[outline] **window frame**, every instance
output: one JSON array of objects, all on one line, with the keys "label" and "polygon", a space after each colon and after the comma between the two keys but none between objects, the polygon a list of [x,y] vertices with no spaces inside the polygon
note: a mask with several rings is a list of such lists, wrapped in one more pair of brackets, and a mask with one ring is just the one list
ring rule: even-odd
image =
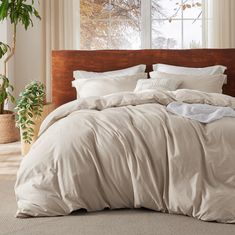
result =
[{"label": "window frame", "polygon": [[[153,23],[152,14],[152,0],[141,0],[141,49],[152,49],[152,21]],[[207,40],[206,40],[208,36],[207,33],[207,26],[206,19],[208,18],[205,10],[207,6],[206,0],[202,0],[202,15],[200,21],[201,19],[202,25],[202,47],[206,47],[207,45]],[[181,46],[182,47],[178,49],[185,49],[184,44],[184,21],[191,20],[193,19],[191,18],[183,18],[183,10],[181,10],[181,16],[180,18],[172,19],[174,20],[181,21],[181,43],[180,41]],[[183,0],[180,1],[183,3]]]},{"label": "window frame", "polygon": [[[153,21],[152,16],[152,0],[141,0],[141,9],[140,24],[141,28],[140,37],[141,42],[140,49],[152,49],[152,38],[153,40],[152,33],[152,25]],[[202,15],[200,20],[202,21],[202,48],[204,48],[208,46],[208,12],[207,14],[208,9],[208,5],[207,0],[201,0],[202,2]],[[181,48],[176,48],[179,49],[185,49],[184,46],[184,39],[183,41],[184,35],[184,28],[183,21],[191,19],[192,18],[187,18],[183,19],[183,10],[181,18],[182,19],[178,18],[172,20],[177,20],[182,22],[181,29],[182,27],[181,34],[181,43],[180,41]],[[79,10],[76,11],[76,18],[80,18],[80,0],[76,0],[77,4]],[[78,40],[77,45],[78,48],[80,48],[80,38],[81,26],[79,23],[79,29],[77,35]],[[110,42],[107,43],[110,44]],[[156,20],[158,19],[153,19]]]},{"label": "window frame", "polygon": [[141,48],[144,49],[151,49],[152,47],[152,9],[152,0],[141,0]]}]

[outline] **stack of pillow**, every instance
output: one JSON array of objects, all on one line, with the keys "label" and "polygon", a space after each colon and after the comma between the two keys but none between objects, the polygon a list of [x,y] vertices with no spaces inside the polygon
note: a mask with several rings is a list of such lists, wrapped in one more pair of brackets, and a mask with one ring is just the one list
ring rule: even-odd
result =
[{"label": "stack of pillow", "polygon": [[85,98],[91,96],[102,96],[114,93],[128,91],[133,91],[135,88],[138,80],[147,80],[147,73],[145,73],[146,65],[136,65],[138,66],[131,67],[126,69],[100,73],[91,72],[83,71],[74,71],[74,77],[76,79],[72,82],[72,86],[76,88],[77,94],[77,98]]},{"label": "stack of pillow", "polygon": [[210,93],[222,93],[222,88],[225,83],[227,78],[224,73],[227,68],[225,66],[219,65],[201,68],[194,68],[175,66],[163,64],[156,64],[152,66],[154,71],[150,72],[150,79],[147,79],[147,73],[145,73],[146,65],[139,65],[125,69],[101,73],[82,71],[74,71],[74,76],[75,80],[71,84],[77,89],[77,98],[85,98],[91,96],[102,96],[114,93],[128,91],[134,91],[136,92],[148,89],[157,89],[159,88],[173,91],[177,89],[188,89],[197,90]]},{"label": "stack of pillow", "polygon": [[160,82],[163,81],[168,84],[169,90],[184,89],[188,89],[197,90],[210,93],[222,93],[222,88],[226,81],[227,77],[224,73],[227,68],[225,66],[219,65],[201,68],[192,68],[175,66],[163,64],[156,64],[152,66],[154,71],[149,74],[152,79],[156,79]]}]

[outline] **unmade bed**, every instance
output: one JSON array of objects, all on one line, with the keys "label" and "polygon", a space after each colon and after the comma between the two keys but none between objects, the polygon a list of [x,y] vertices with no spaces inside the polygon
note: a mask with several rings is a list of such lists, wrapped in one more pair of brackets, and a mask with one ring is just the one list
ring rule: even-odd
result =
[{"label": "unmade bed", "polygon": [[[53,102],[58,108],[48,116],[41,126],[40,135],[30,152],[24,159],[18,172],[15,189],[18,208],[17,217],[67,215],[77,210],[98,211],[108,208],[112,209],[127,208],[146,208],[162,212],[192,216],[202,220],[229,223],[235,223],[235,120],[233,113],[235,106],[235,78],[234,49],[203,49],[201,50],[151,50],[129,51],[54,51],[52,60],[53,80],[52,90]],[[131,87],[133,79],[137,79],[135,83],[140,83],[137,90],[124,90],[103,95],[83,97],[87,92],[78,95],[72,86],[73,74],[76,70],[98,72],[118,70],[137,65],[147,65],[145,73],[152,71],[152,66],[159,63],[195,68],[222,65],[226,66],[226,80],[223,74],[207,76],[210,91],[205,90],[204,80],[197,75],[201,85],[194,84],[198,89],[190,89],[187,78],[192,80],[193,74],[177,77],[180,82],[173,82],[169,74],[158,71],[149,79],[144,75],[128,75],[128,84],[125,77],[122,87]],[[183,113],[171,112],[168,106],[172,103],[190,105],[208,105],[215,109],[203,115],[218,114],[218,107],[223,110],[222,115],[215,120],[204,123],[197,117],[202,111],[190,108],[187,113],[191,114],[190,118]],[[78,93],[82,87],[96,88],[100,81],[109,84],[110,89],[120,82],[116,77],[111,82],[107,75],[99,80],[79,80]],[[220,94],[217,84],[213,85],[215,78],[222,82],[224,94]],[[158,82],[145,82],[152,79],[159,79]],[[166,89],[167,81],[172,90]],[[160,81],[165,76],[167,80]],[[146,84],[151,88],[145,89]]]}]

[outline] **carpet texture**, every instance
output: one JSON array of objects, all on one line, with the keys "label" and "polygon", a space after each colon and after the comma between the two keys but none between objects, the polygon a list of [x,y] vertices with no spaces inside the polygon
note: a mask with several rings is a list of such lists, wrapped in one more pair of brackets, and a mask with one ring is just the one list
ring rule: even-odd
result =
[{"label": "carpet texture", "polygon": [[126,210],[106,211],[94,213],[77,213],[73,215],[65,217],[47,218],[17,219],[13,217],[16,211],[16,205],[13,188],[15,184],[13,180],[5,180],[0,179],[0,235],[235,235],[235,225],[231,225],[201,222],[195,219],[183,216],[169,215],[146,210]]},{"label": "carpet texture", "polygon": [[21,151],[21,146],[20,142],[14,142],[16,143],[4,144],[0,144],[0,179],[15,179],[15,176],[20,164],[21,160],[22,160]]}]

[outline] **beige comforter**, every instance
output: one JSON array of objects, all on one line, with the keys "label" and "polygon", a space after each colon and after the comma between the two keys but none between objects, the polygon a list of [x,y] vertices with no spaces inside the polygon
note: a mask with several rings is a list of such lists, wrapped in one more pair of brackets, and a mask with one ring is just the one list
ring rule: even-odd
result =
[{"label": "beige comforter", "polygon": [[183,101],[187,103],[202,103],[235,108],[235,99],[228,96],[185,90],[171,92],[157,90],[137,93],[124,93],[111,95],[101,98],[95,97],[71,102],[57,109],[46,119],[41,128],[41,135],[30,152],[24,159],[18,172],[15,190],[18,207],[17,216],[46,216],[67,215],[76,210],[83,208],[89,211],[97,211],[106,208],[137,208],[144,207],[158,211],[188,215],[202,220],[235,223],[235,118],[226,118],[207,124],[203,124],[171,114],[166,111],[166,105],[173,101]]}]

